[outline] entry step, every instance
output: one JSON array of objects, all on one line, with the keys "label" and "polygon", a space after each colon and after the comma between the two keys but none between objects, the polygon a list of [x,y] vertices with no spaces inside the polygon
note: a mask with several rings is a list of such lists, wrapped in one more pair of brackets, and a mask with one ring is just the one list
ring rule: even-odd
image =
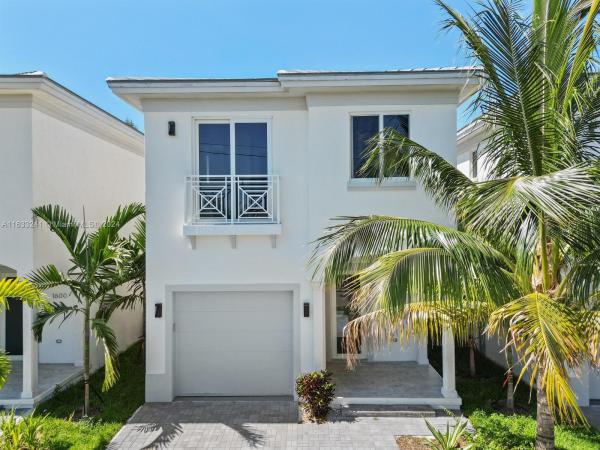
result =
[{"label": "entry step", "polygon": [[337,411],[341,411],[342,415],[358,417],[436,417],[436,412],[432,407],[424,405],[379,405],[375,404],[371,405],[367,404],[351,404],[346,406],[343,406]]}]

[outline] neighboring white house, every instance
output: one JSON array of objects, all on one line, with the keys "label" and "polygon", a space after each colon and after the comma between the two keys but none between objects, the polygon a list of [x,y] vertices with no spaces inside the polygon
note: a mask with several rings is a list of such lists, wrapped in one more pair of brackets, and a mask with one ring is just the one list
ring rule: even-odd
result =
[{"label": "neighboring white house", "polygon": [[[485,147],[486,129],[482,122],[475,120],[458,131],[457,141],[458,149],[458,167],[461,172],[475,180],[486,181],[488,171],[486,167]],[[600,400],[600,374],[585,367],[581,374],[572,374],[571,382],[577,396],[579,405],[584,406],[589,406],[591,400]],[[499,364],[506,367],[506,353],[502,351],[504,346],[504,341],[496,337],[485,337],[483,341],[483,350],[487,357]]]},{"label": "neighboring white house", "polygon": [[[85,208],[85,222],[91,226],[114,212],[118,205],[135,201],[142,202],[144,195],[144,139],[141,133],[51,79],[41,71],[14,75],[0,75],[0,193],[0,277],[26,276],[35,268],[54,262],[62,271],[68,267],[68,256],[58,238],[44,226],[33,224],[31,208],[45,204],[60,204],[83,221]],[[56,386],[76,378],[82,370],[82,321],[70,319],[62,324],[56,322],[46,327],[41,344],[36,343],[32,336],[31,327],[35,313],[15,299],[7,312],[0,314],[0,348],[6,348],[13,359],[13,371],[4,389],[0,390],[0,405],[30,407],[52,392]],[[141,315],[135,311],[118,312],[111,323],[117,334],[122,349],[137,339],[141,332]],[[64,288],[48,291],[49,300],[69,303],[75,301]],[[100,351],[93,351],[93,367],[103,364]]]},{"label": "neighboring white house", "polygon": [[444,338],[444,370],[441,377],[428,364],[426,342],[415,342],[403,349],[398,343],[379,353],[360,355],[364,359],[355,373],[345,372],[342,328],[349,319],[344,292],[313,279],[313,269],[306,266],[313,244],[337,215],[391,214],[451,224],[448,214],[436,207],[419,185],[406,178],[391,179],[380,186],[375,180],[356,176],[365,142],[384,127],[394,127],[456,164],[456,107],[479,86],[471,67],[369,72],[280,71],[274,79],[172,79],[132,78],[108,79],[108,84],[117,95],[144,113],[146,141],[147,266],[147,355],[146,400],[167,402],[178,396],[215,396],[294,395],[294,378],[302,372],[327,368],[334,371],[340,403],[428,404],[455,408],[461,404],[454,385],[454,344],[450,334]]}]

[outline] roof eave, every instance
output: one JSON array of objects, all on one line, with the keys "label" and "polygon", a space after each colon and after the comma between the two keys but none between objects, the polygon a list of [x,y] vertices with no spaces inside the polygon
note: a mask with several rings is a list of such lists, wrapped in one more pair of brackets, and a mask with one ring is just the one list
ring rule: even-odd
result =
[{"label": "roof eave", "polygon": [[0,75],[0,93],[19,94],[30,94],[34,99],[38,98],[46,103],[53,101],[55,105],[64,105],[60,108],[75,108],[79,115],[84,114],[94,122],[99,129],[103,129],[106,136],[119,143],[125,148],[137,154],[144,155],[144,134],[125,123],[120,119],[89,101],[52,79],[42,72],[34,72],[29,74]]}]

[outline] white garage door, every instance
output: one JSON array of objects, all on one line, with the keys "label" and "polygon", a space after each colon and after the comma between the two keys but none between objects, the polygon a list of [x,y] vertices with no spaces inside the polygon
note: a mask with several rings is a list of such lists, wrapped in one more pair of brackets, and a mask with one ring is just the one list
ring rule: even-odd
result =
[{"label": "white garage door", "polygon": [[293,387],[292,292],[196,292],[175,294],[175,329],[174,333],[175,359],[175,394],[179,396],[193,396],[212,395],[235,396],[291,395]]}]

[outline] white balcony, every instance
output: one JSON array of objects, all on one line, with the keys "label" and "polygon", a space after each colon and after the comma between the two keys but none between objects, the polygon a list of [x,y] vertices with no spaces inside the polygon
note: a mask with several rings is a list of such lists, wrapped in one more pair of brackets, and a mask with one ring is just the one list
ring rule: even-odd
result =
[{"label": "white balcony", "polygon": [[276,235],[281,234],[279,195],[279,175],[195,175],[186,177],[186,203],[184,233],[187,236],[210,235]]}]

